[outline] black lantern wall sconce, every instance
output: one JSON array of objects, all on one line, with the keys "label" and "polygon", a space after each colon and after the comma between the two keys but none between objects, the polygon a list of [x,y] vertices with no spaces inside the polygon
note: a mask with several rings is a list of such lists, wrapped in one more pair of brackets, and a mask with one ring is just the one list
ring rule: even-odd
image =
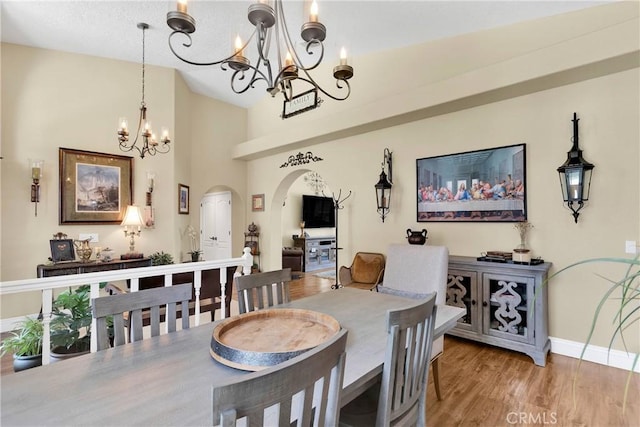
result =
[{"label": "black lantern wall sconce", "polygon": [[[382,164],[382,169],[378,182],[375,186],[377,205],[377,210],[381,217],[383,223],[390,210],[390,203],[392,184],[392,152],[390,152],[388,148],[384,148],[384,156]],[[388,172],[388,179],[385,171],[385,164]]]},{"label": "black lantern wall sconce", "polygon": [[580,211],[589,197],[590,187],[592,172],[595,166],[585,160],[582,156],[582,151],[579,147],[578,125],[579,119],[574,111],[573,120],[573,145],[571,150],[567,154],[567,160],[557,170],[559,175],[564,202],[572,212],[575,222],[578,222],[579,211]]}]

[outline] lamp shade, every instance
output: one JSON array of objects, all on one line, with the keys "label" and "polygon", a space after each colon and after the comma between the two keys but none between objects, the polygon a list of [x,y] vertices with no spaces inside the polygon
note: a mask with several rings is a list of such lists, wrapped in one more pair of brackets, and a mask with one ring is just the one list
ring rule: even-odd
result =
[{"label": "lamp shade", "polygon": [[144,224],[141,211],[139,207],[134,205],[128,205],[126,211],[125,216],[120,226],[136,226],[140,227]]}]

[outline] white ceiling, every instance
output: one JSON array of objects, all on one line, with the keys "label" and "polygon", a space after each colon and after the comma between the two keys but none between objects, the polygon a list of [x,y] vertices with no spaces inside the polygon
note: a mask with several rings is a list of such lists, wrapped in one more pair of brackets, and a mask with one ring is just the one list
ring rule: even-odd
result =
[{"label": "white ceiling", "polygon": [[[198,67],[182,63],[169,51],[168,38],[171,31],[166,22],[166,13],[176,8],[176,1],[141,0],[137,1],[110,1],[96,0],[74,1],[34,1],[2,0],[0,4],[1,36],[4,42],[117,59],[140,63],[142,53],[142,34],[135,24],[146,21],[151,27],[146,33],[146,63],[179,69],[192,91],[247,108],[266,94],[266,86],[261,83],[241,96],[232,92],[229,82],[231,73],[223,71],[218,66]],[[572,11],[605,3],[612,0],[598,1],[553,0],[541,1],[504,0],[500,1],[356,1],[318,0],[320,21],[327,27],[325,61],[337,61],[339,48],[345,46],[351,56],[415,44],[427,41]],[[247,8],[252,1],[190,0],[187,11],[196,19],[197,28],[188,58],[203,61],[220,59],[230,55],[235,34],[239,34],[246,40],[253,28],[247,19]],[[299,41],[299,29],[303,19],[303,1],[287,0],[284,7],[290,33],[295,42]]]}]

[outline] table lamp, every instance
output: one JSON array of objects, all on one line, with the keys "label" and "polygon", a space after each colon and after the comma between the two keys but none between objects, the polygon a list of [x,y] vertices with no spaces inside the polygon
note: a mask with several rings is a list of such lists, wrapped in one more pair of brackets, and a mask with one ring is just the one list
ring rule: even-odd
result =
[{"label": "table lamp", "polygon": [[143,222],[142,214],[140,208],[134,205],[129,205],[126,210],[124,219],[121,224],[124,228],[125,237],[130,237],[129,250],[127,254],[121,256],[121,259],[129,259],[142,258],[143,254],[135,252],[135,247],[134,236],[139,236]]}]

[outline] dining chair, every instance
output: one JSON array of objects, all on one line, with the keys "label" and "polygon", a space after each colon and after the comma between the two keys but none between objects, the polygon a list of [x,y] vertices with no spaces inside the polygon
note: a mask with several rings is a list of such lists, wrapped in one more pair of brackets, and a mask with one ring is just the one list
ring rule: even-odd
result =
[{"label": "dining chair", "polygon": [[[165,305],[164,318],[169,332],[176,332],[177,322],[177,303],[180,303],[180,310],[183,330],[189,328],[189,301],[191,297],[192,287],[190,283],[174,286],[157,288],[96,298],[92,300],[92,314],[96,321],[97,345],[98,351],[106,349],[110,347],[107,318],[112,317],[113,321],[113,345],[117,346],[143,339],[143,310],[150,309],[150,322],[151,336],[156,336],[160,334],[160,322],[161,306]],[[128,327],[129,334],[125,333]]]},{"label": "dining chair", "polygon": [[339,270],[339,281],[340,285],[353,287],[365,290],[375,290],[376,286],[382,282],[385,268],[385,259],[383,254],[379,253],[361,252],[357,252],[350,267],[341,266]]},{"label": "dining chair", "polygon": [[[443,246],[406,245],[398,244],[393,244],[388,247],[387,260],[382,286],[378,286],[378,292],[390,293],[410,298],[423,298],[427,293],[436,292],[436,305],[442,305],[446,304],[449,250]],[[431,366],[433,366],[433,377],[437,400],[443,400],[440,388],[439,367],[439,359],[444,350],[444,338],[440,337],[433,342]]]},{"label": "dining chair", "polygon": [[239,313],[241,314],[273,306],[275,304],[280,304],[290,302],[290,291],[289,282],[292,280],[290,267],[285,269],[272,271],[236,277],[236,284],[238,299]]},{"label": "dining chair", "polygon": [[407,426],[426,426],[426,394],[428,378],[428,364],[430,360],[436,314],[435,293],[430,293],[428,297],[403,309],[389,310],[386,317],[387,329],[387,344],[382,376],[382,380],[342,408],[340,418],[340,426],[373,426],[384,427],[392,425]]},{"label": "dining chair", "polygon": [[342,390],[346,353],[347,329],[342,329],[328,341],[300,355],[267,369],[249,374],[212,389],[213,425],[235,426],[236,422],[244,420],[247,426],[312,426],[336,427],[340,410],[340,394]]}]

